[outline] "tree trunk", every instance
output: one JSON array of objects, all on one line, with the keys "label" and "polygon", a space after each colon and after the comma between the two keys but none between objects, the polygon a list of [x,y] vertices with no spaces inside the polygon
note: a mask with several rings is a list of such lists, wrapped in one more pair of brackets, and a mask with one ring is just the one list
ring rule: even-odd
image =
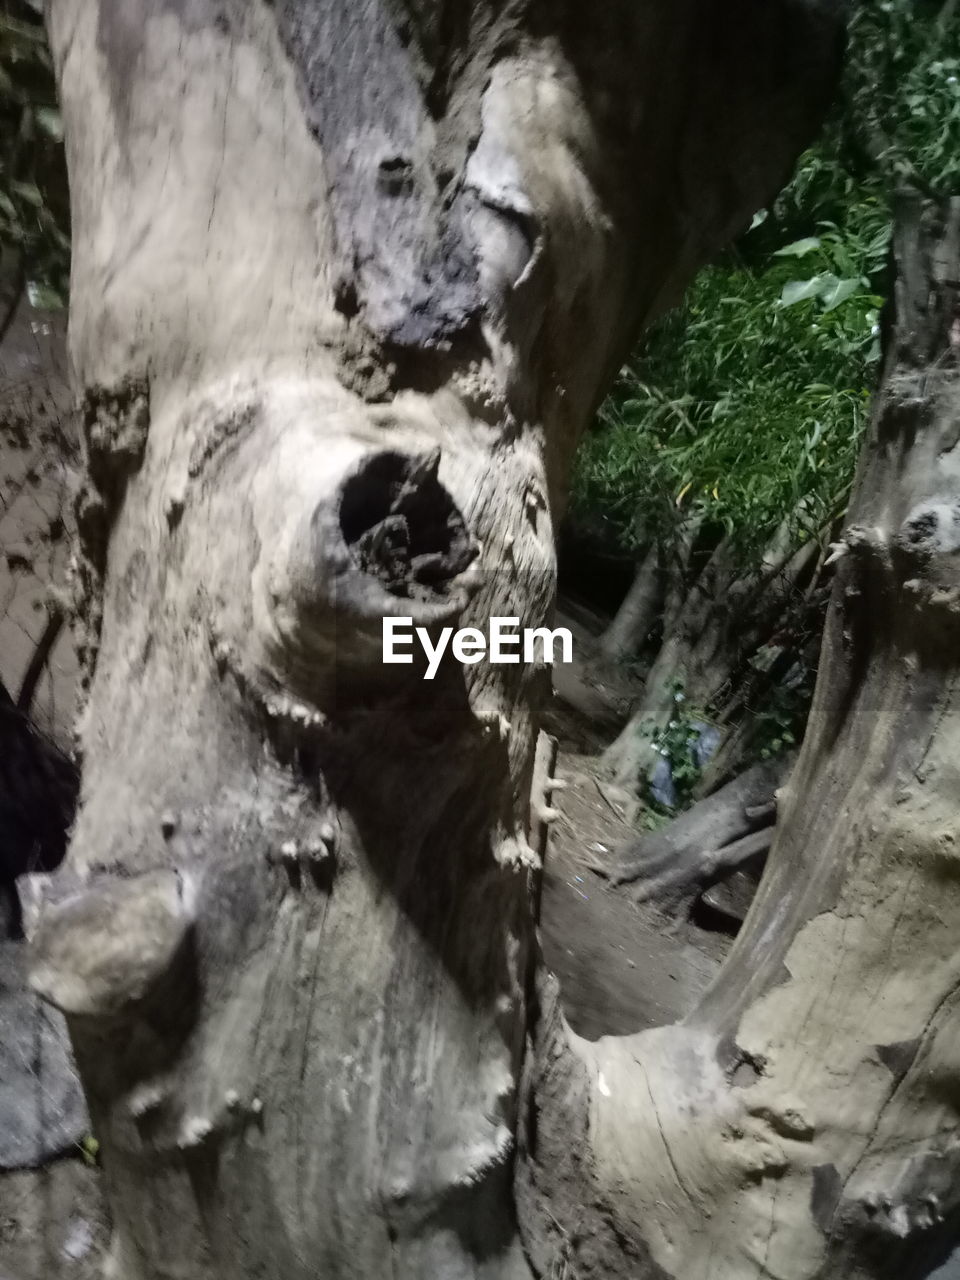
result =
[{"label": "tree trunk", "polygon": [[651,767],[651,752],[657,735],[678,712],[678,697],[702,712],[730,677],[735,663],[736,646],[731,643],[728,594],[737,578],[726,539],[717,546],[707,564],[691,584],[685,574],[668,594],[662,642],[645,680],[643,694],[623,729],[604,755],[604,764],[618,784],[641,794]]},{"label": "tree trunk", "polygon": [[659,548],[654,542],[637,566],[633,581],[619,609],[599,640],[598,649],[603,657],[613,662],[619,662],[636,655],[657,619],[663,595]]},{"label": "tree trunk", "polygon": [[[636,1256],[635,1277],[788,1277],[792,1280],[904,1280],[955,1275],[960,1256],[960,1150],[955,1082],[960,1066],[960,952],[960,883],[956,833],[960,712],[957,689],[960,497],[956,466],[960,340],[957,321],[960,272],[960,202],[905,210],[896,238],[896,332],[859,472],[830,611],[814,707],[801,756],[781,796],[779,832],[756,900],[717,980],[686,1024],[590,1045],[570,1038],[556,1019],[541,1040],[523,1181],[522,1216],[569,1224],[567,1172],[590,1173],[596,1217],[579,1220],[569,1252],[574,1270],[587,1241],[615,1229],[622,1248]],[[562,1163],[559,1134],[578,1134],[591,1154]],[[560,1227],[543,1226],[554,1250],[562,1247]]]},{"label": "tree trunk", "polygon": [[657,736],[677,713],[676,690],[681,687],[687,716],[693,706],[703,715],[725,695],[728,700],[746,661],[780,624],[790,598],[816,567],[820,544],[812,538],[798,548],[783,548],[781,531],[756,570],[741,578],[730,543],[722,541],[677,607],[665,613],[663,641],[645,681],[641,700],[603,758],[605,767],[619,785],[641,792],[650,771],[651,749]]},{"label": "tree trunk", "polygon": [[[81,719],[83,797],[72,846],[35,938],[34,985],[66,1013],[102,1154],[115,1231],[109,1273],[122,1280],[518,1278],[551,1274],[549,1218],[516,1203],[519,1169],[540,1155],[515,1143],[536,1021],[538,832],[549,816],[549,771],[534,768],[541,673],[528,666],[444,663],[436,679],[380,660],[382,619],[403,615],[430,629],[508,614],[533,627],[549,619],[554,589],[553,531],[577,438],[639,325],[676,298],[697,263],[768,199],[811,130],[836,70],[841,6],[804,0],[568,5],[327,0],[170,3],[52,0],[49,23],[62,94],[72,198],[71,358],[82,403],[88,484],[78,509],[77,628],[89,686]],[[636,1274],[618,1247],[604,1275]]]}]

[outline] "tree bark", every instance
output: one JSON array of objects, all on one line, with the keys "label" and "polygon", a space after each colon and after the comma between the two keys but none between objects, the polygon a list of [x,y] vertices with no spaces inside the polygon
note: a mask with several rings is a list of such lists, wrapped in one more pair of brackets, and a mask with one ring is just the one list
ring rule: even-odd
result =
[{"label": "tree bark", "polygon": [[675,693],[680,685],[683,699],[702,712],[728,679],[735,663],[736,646],[731,643],[730,628],[731,613],[728,595],[737,577],[726,538],[715,548],[708,562],[692,582],[687,575],[690,546],[684,547],[664,610],[663,638],[646,678],[643,693],[628,721],[604,755],[604,764],[618,784],[641,794],[650,771],[651,753],[656,736],[677,713]]},{"label": "tree bark", "polygon": [[59,605],[55,604],[48,609],[47,620],[42,634],[31,656],[17,695],[17,708],[29,715],[38,683],[59,637],[64,621],[64,614]]},{"label": "tree bark", "polygon": [[598,649],[603,657],[613,662],[619,662],[636,655],[657,619],[663,594],[659,547],[653,543],[638,564],[632,584],[615,616],[599,640]]},{"label": "tree bark", "polygon": [[[435,681],[380,660],[382,618],[408,615],[427,628],[509,614],[534,627],[550,618],[555,580],[553,534],[577,438],[639,326],[674,300],[698,263],[769,198],[811,130],[836,71],[841,6],[809,0],[563,4],[227,0],[53,0],[48,18],[63,102],[72,202],[71,357],[82,405],[88,484],[78,506],[77,631],[86,668],[83,797],[69,856],[35,936],[34,985],[66,1013],[102,1156],[115,1229],[109,1275],[125,1280],[518,1278],[552,1273],[550,1216],[517,1204],[523,1164],[543,1157],[517,1130],[536,1074],[530,1031],[554,1025],[536,993],[540,824],[549,820],[550,777],[534,767],[541,670],[445,662]],[[608,1226],[610,1276],[637,1274]]]}]

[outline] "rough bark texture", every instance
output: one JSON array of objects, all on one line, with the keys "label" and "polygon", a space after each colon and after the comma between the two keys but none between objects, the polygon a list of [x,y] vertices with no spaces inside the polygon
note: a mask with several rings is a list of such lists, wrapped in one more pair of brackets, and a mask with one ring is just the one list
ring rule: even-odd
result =
[{"label": "rough bark texture", "polygon": [[[89,687],[81,722],[84,795],[70,854],[35,938],[34,985],[66,1013],[101,1149],[115,1229],[109,1274],[122,1280],[519,1277],[549,1273],[550,1220],[514,1213],[519,1087],[539,1004],[534,992],[539,825],[549,819],[550,778],[534,771],[538,670],[445,663],[435,682],[380,661],[382,617],[483,625],[497,613],[537,626],[550,616],[554,581],[553,530],[577,437],[638,326],[676,297],[698,261],[768,198],[810,132],[836,68],[840,6],[804,0],[577,5],[518,0],[442,4],[344,0],[53,0],[49,23],[62,94],[72,193],[71,357],[82,404],[88,485],[79,505],[78,625]],[[610,1225],[604,1275],[633,1273]]]},{"label": "rough bark texture", "polygon": [[49,620],[63,613],[53,594],[64,578],[73,530],[69,495],[78,456],[77,425],[72,411],[66,353],[66,324],[64,314],[35,311],[22,296],[0,343],[0,678],[10,695],[46,735],[58,740],[71,713],[77,666],[66,627],[56,633]]},{"label": "rough bark texture", "polygon": [[[802,754],[782,795],[779,833],[757,899],[718,979],[686,1024],[590,1045],[556,1034],[553,1058],[537,1078],[540,1128],[581,1122],[589,1129],[597,1231],[613,1220],[631,1248],[649,1254],[630,1274],[642,1276],[873,1280],[955,1276],[960,1258],[960,1151],[955,1083],[960,1069],[957,836],[959,721],[956,670],[960,616],[960,472],[957,459],[960,392],[960,203],[904,209],[896,241],[896,317],[886,370],[855,489],[826,634],[814,707]],[[528,1212],[557,1213],[570,1191],[562,1170],[535,1161],[525,1171]]]},{"label": "rough bark texture", "polygon": [[10,1190],[9,1171],[39,1167],[61,1155],[79,1156],[79,1144],[89,1133],[89,1119],[71,1056],[67,1031],[62,1016],[27,989],[27,962],[24,944],[0,940],[0,1224],[0,1277],[7,1262],[7,1206]]}]

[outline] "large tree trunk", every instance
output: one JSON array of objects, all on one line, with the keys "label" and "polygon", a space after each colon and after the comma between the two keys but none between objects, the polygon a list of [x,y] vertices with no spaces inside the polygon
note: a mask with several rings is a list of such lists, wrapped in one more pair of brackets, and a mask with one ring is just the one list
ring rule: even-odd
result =
[{"label": "large tree trunk", "polygon": [[[435,682],[380,660],[382,618],[408,615],[424,626],[516,614],[530,627],[550,617],[554,585],[553,531],[577,438],[637,327],[675,298],[698,261],[767,199],[811,129],[835,70],[840,6],[808,0],[620,0],[587,10],[563,3],[207,0],[52,0],[49,23],[62,93],[72,193],[71,357],[83,408],[88,485],[79,505],[78,626],[89,685],[81,721],[84,794],[68,860],[36,936],[35,985],[66,1013],[101,1150],[116,1230],[109,1273],[122,1280],[515,1277],[550,1274],[551,1219],[524,1199],[517,1233],[516,1171],[541,1153],[516,1146],[522,1080],[535,1081],[529,1034],[537,1019],[535,918],[550,770],[534,769],[540,673],[528,667],[444,664]],[[604,1275],[636,1274],[629,1254],[616,1250]]]}]

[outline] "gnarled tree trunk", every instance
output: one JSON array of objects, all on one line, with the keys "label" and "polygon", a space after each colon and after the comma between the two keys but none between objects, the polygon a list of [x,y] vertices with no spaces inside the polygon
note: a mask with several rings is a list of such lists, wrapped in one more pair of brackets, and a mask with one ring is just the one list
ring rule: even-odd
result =
[{"label": "gnarled tree trunk", "polygon": [[[631,1213],[602,1225],[592,1266],[594,1207],[556,1219],[543,1161],[552,1143],[583,1133],[574,1200],[609,1169],[605,1110],[587,1145],[585,1112],[564,1136],[551,1129],[558,1093],[541,1076],[575,1061],[568,1053],[535,1065],[530,1029],[553,1026],[537,999],[536,903],[550,776],[534,766],[541,673],[527,667],[444,664],[435,682],[380,660],[382,618],[409,615],[425,627],[516,614],[531,627],[550,617],[554,579],[553,533],[577,437],[638,326],[675,298],[698,261],[768,198],[812,128],[836,69],[840,16],[829,0],[617,0],[599,7],[516,2],[52,0],[49,20],[66,124],[74,236],[70,351],[83,409],[88,485],[79,507],[78,610],[88,687],[81,723],[84,792],[71,850],[36,937],[35,985],[66,1013],[101,1148],[115,1227],[110,1273],[125,1280],[512,1277],[550,1274],[559,1248],[578,1251],[579,1275],[637,1275]],[[582,1097],[603,1083],[581,1063]]]}]

